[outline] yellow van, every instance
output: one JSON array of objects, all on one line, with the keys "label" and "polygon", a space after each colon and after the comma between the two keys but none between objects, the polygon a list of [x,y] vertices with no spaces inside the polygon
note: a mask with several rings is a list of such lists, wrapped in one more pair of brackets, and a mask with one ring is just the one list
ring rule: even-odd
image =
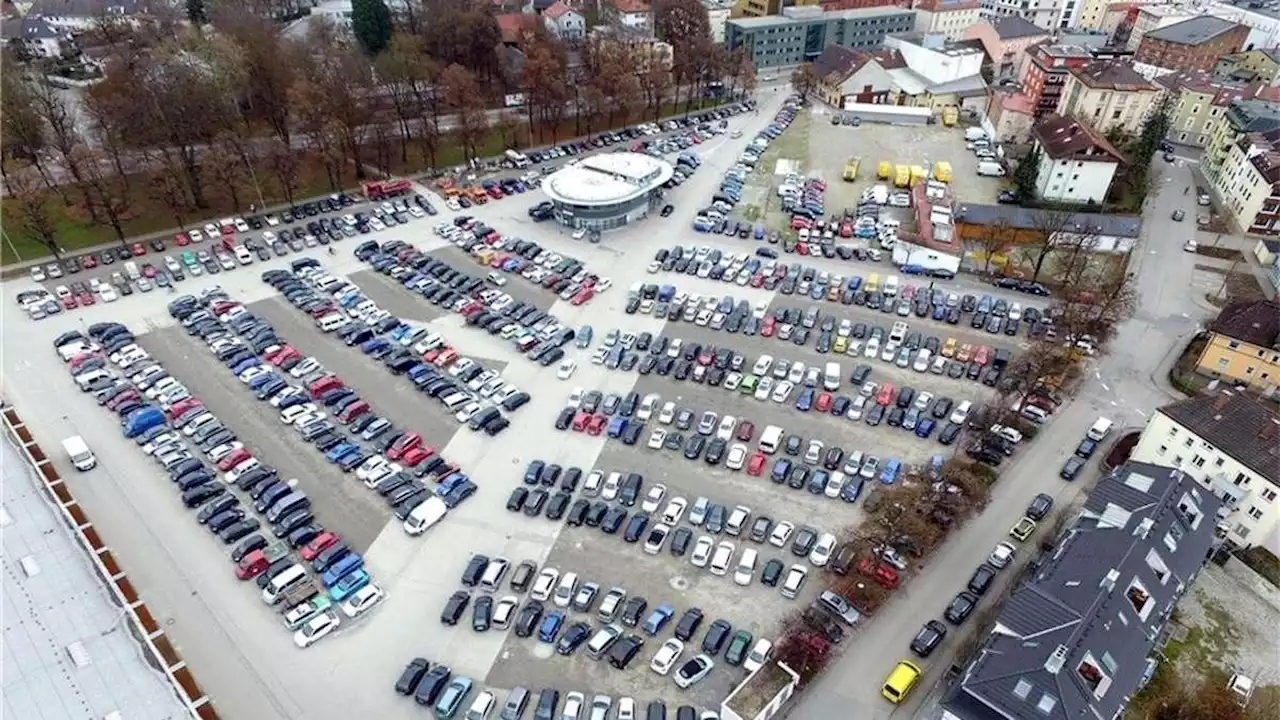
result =
[{"label": "yellow van", "polygon": [[910,661],[903,660],[899,662],[884,682],[881,692],[883,697],[895,704],[901,703],[915,686],[922,673],[921,668]]},{"label": "yellow van", "polygon": [[877,273],[872,273],[868,278],[863,288],[869,293],[874,293],[878,291],[879,287],[879,277]]}]

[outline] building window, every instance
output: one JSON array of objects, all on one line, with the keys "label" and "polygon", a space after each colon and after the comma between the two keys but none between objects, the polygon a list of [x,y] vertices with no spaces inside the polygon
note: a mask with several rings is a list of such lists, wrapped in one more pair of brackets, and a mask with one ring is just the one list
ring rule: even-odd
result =
[{"label": "building window", "polygon": [[1089,689],[1095,698],[1099,699],[1104,696],[1111,683],[1111,679],[1103,670],[1100,664],[1091,653],[1087,653],[1075,670],[1078,675]]},{"label": "building window", "polygon": [[1024,679],[1020,678],[1015,685],[1013,691],[1013,695],[1019,699],[1025,701],[1028,697],[1033,687],[1031,683]]},{"label": "building window", "polygon": [[1167,451],[1168,450],[1167,446],[1163,445],[1162,445],[1158,447],[1157,452],[1158,455],[1164,455]]},{"label": "building window", "polygon": [[1162,585],[1166,583],[1171,574],[1170,570],[1157,553],[1155,549],[1150,549],[1146,557],[1146,563],[1156,576],[1159,581]]},{"label": "building window", "polygon": [[1057,703],[1057,698],[1047,693],[1044,693],[1041,697],[1037,704],[1037,710],[1041,713],[1047,716],[1053,711]]},{"label": "building window", "polygon": [[1250,532],[1248,528],[1242,524],[1237,524],[1233,530],[1234,534],[1238,535],[1241,539],[1247,538]]},{"label": "building window", "polygon": [[1191,448],[1194,443],[1194,437],[1187,437],[1184,441],[1183,445],[1187,448]]},{"label": "building window", "polygon": [[1277,496],[1277,492],[1272,488],[1269,487],[1262,490],[1260,494],[1265,501],[1269,502],[1273,502]]},{"label": "building window", "polygon": [[1135,577],[1131,582],[1128,587],[1125,594],[1138,617],[1143,621],[1147,618],[1155,604],[1154,598],[1150,594],[1138,578]]},{"label": "building window", "polygon": [[1195,455],[1193,459],[1193,464],[1198,468],[1202,468],[1205,463],[1205,458],[1199,455]]}]

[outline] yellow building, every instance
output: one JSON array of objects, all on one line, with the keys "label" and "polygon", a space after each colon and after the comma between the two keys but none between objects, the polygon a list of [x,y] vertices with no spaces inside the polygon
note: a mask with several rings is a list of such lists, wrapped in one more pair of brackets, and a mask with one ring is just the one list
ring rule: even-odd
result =
[{"label": "yellow building", "polygon": [[1210,338],[1197,363],[1197,372],[1237,384],[1246,384],[1264,393],[1280,387],[1280,302],[1266,300],[1236,302],[1224,308],[1208,329]]},{"label": "yellow building", "polygon": [[1267,85],[1275,85],[1280,83],[1280,50],[1273,48],[1268,49],[1250,50],[1224,56],[1219,59],[1214,69],[1214,74],[1218,79],[1245,82],[1257,81]]},{"label": "yellow building", "polygon": [[1155,81],[1173,96],[1172,114],[1168,138],[1174,142],[1195,147],[1206,147],[1217,129],[1223,122],[1228,108],[1233,101],[1257,99],[1280,102],[1280,89],[1259,81],[1245,83],[1221,79],[1212,74],[1197,71],[1172,73],[1158,77]]},{"label": "yellow building", "polygon": [[[738,0],[731,13],[732,18],[755,17],[764,17],[780,14],[783,5],[780,0]],[[787,4],[787,7],[796,6],[816,6],[820,4],[819,0],[798,0]]]},{"label": "yellow building", "polygon": [[1231,101],[1223,115],[1223,122],[1215,123],[1200,165],[1206,177],[1215,187],[1219,186],[1224,163],[1232,149],[1246,133],[1259,133],[1269,138],[1276,137],[1280,130],[1280,107],[1273,103],[1255,99]]},{"label": "yellow building", "polygon": [[1075,116],[1085,120],[1099,132],[1105,135],[1118,127],[1136,137],[1164,90],[1136,72],[1131,65],[1123,61],[1111,60],[1093,62],[1069,71],[1056,114]]}]

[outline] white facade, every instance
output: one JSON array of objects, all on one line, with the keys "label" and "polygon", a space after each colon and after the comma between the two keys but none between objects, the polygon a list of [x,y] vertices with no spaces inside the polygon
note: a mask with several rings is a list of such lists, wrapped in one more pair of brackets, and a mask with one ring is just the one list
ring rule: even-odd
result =
[{"label": "white facade", "polygon": [[720,720],[768,720],[778,714],[784,705],[794,694],[799,682],[799,675],[784,663],[777,661],[770,661],[755,670],[725,698],[721,705],[719,714]]},{"label": "white facade", "polygon": [[900,237],[894,242],[893,253],[893,262],[900,267],[905,265],[912,266],[918,266],[927,271],[946,271],[954,274],[958,273],[961,260],[961,255],[943,252],[923,245],[918,245],[907,241]]},{"label": "white facade", "polygon": [[915,31],[921,33],[931,33],[944,35],[948,40],[958,41],[964,39],[964,35],[967,28],[981,21],[981,10],[978,6],[961,10],[946,10],[939,12],[933,12],[923,9],[916,9]]},{"label": "white facade", "polygon": [[723,0],[703,0],[703,5],[707,12],[710,35],[713,42],[717,44],[723,44],[725,35],[725,24],[729,20],[733,5]]},{"label": "white facade", "polygon": [[1074,204],[1103,203],[1118,166],[1116,162],[1083,161],[1072,159],[1053,159],[1042,153],[1036,183],[1037,195],[1044,200]]},{"label": "white facade", "polygon": [[897,49],[910,69],[933,84],[940,84],[980,75],[984,53],[968,47],[944,46],[940,42],[936,48],[928,46],[934,36],[926,36],[924,43],[889,35],[884,38],[884,46],[888,49]]},{"label": "white facade", "polygon": [[582,40],[585,36],[586,29],[584,16],[570,8],[553,17],[544,14],[544,21],[549,31],[563,41]]},{"label": "white facade", "polygon": [[1272,553],[1280,553],[1280,478],[1268,478],[1255,472],[1206,442],[1192,431],[1162,412],[1156,411],[1149,420],[1131,456],[1133,460],[1179,468],[1216,495],[1227,499],[1223,520],[1229,527],[1227,539],[1239,546],[1265,545]]},{"label": "white facade", "polygon": [[[1057,29],[1064,13],[1064,0],[982,0],[981,14],[984,19],[992,20],[1004,17],[1017,16],[1047,30]],[[1079,13],[1073,9],[1071,15]],[[1076,4],[1083,0],[1075,0]]]}]

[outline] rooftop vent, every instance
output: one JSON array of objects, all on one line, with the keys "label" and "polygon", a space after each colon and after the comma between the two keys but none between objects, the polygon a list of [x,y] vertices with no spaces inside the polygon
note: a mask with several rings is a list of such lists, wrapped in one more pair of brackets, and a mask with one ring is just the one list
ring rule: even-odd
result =
[{"label": "rooftop vent", "polygon": [[1064,666],[1067,654],[1067,646],[1059,644],[1046,661],[1044,667],[1047,672],[1056,675]]},{"label": "rooftop vent", "polygon": [[34,556],[26,556],[20,559],[21,566],[25,574],[28,578],[35,577],[41,573],[41,569]]},{"label": "rooftop vent", "polygon": [[0,506],[0,527],[6,527],[12,523],[12,519],[3,506]]},{"label": "rooftop vent", "polygon": [[66,646],[66,651],[70,659],[77,668],[84,668],[92,665],[92,659],[83,643],[78,640]]}]

